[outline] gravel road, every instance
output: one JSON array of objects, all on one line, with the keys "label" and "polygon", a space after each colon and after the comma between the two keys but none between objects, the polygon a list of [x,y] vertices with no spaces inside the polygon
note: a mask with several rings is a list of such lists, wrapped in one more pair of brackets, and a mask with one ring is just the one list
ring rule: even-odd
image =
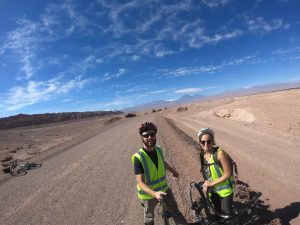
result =
[{"label": "gravel road", "polygon": [[[170,125],[165,118],[156,114],[149,114],[115,122],[115,123],[107,129],[76,145],[42,160],[42,167],[36,170],[29,171],[26,176],[16,177],[4,176],[0,178],[0,224],[7,225],[29,224],[34,225],[43,224],[52,225],[113,224],[126,224],[130,225],[143,224],[143,210],[136,196],[136,183],[131,162],[131,157],[141,146],[141,141],[137,131],[139,124],[145,120],[157,122],[158,126],[158,142],[165,150],[166,160],[179,171],[181,178],[177,180],[169,179],[180,209],[188,220],[192,222],[192,216],[188,208],[187,195],[188,182],[200,180],[199,166],[195,146],[186,143]],[[283,195],[278,197],[278,205],[283,202],[281,198],[285,198],[287,202],[295,202],[295,192],[300,193],[299,186],[299,170],[293,174],[285,175],[282,170],[278,179],[260,180],[256,173],[265,173],[267,177],[281,160],[280,155],[267,155],[262,159],[254,160],[258,144],[260,149],[268,149],[271,142],[266,136],[265,143],[252,142],[257,136],[264,135],[257,132],[250,132],[236,126],[229,127],[236,130],[238,135],[234,136],[223,127],[212,121],[207,121],[215,125],[219,143],[226,149],[243,149],[237,153],[230,152],[237,160],[240,167],[240,172],[244,180],[267,195],[267,199],[279,189]],[[179,120],[174,114],[168,117],[179,127],[192,137],[195,135],[196,130],[204,124],[188,118]],[[259,171],[261,161],[268,157],[272,158],[275,164],[270,162],[265,166],[263,171]],[[293,169],[294,164],[286,164],[287,170]],[[295,160],[291,157],[281,161]],[[290,224],[298,224],[296,219]],[[246,149],[251,149],[251,153],[244,151]]]}]

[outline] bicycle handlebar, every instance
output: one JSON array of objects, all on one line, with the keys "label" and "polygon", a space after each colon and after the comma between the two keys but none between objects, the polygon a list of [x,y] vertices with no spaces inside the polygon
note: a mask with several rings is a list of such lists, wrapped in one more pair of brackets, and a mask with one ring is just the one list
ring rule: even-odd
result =
[{"label": "bicycle handlebar", "polygon": [[160,200],[158,201],[163,202],[167,201],[166,200],[166,196],[162,194],[160,194]]},{"label": "bicycle handlebar", "polygon": [[196,184],[198,185],[198,187],[202,189],[203,189],[203,186],[204,182],[200,182]]}]

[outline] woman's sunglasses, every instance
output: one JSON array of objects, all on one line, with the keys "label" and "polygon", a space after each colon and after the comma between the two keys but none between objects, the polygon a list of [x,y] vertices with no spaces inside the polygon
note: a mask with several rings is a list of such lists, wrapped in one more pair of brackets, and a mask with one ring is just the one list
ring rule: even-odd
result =
[{"label": "woman's sunglasses", "polygon": [[205,145],[205,142],[207,144],[211,144],[213,142],[211,140],[207,140],[205,141],[201,141],[199,142],[203,145]]},{"label": "woman's sunglasses", "polygon": [[149,138],[149,136],[154,137],[155,137],[155,133],[145,133],[147,134],[143,134],[142,137],[147,138]]}]

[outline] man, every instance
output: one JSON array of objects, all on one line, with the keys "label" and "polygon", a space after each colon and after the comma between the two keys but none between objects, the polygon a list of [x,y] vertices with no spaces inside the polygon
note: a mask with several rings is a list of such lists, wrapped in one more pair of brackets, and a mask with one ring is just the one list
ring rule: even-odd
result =
[{"label": "man", "polygon": [[162,195],[165,196],[167,207],[168,213],[169,211],[176,224],[187,224],[183,216],[178,210],[177,204],[174,198],[172,191],[169,187],[166,178],[166,169],[172,173],[173,177],[179,178],[179,175],[177,171],[171,167],[168,163],[164,161],[164,158],[161,147],[156,146],[156,137],[157,129],[156,125],[151,122],[145,122],[140,125],[139,132],[141,136],[142,141],[144,145],[139,151],[132,156],[132,162],[134,166],[134,172],[136,176],[137,183],[138,197],[142,202],[142,206],[144,207],[144,223],[147,225],[154,225],[154,210],[156,206],[160,200]]}]

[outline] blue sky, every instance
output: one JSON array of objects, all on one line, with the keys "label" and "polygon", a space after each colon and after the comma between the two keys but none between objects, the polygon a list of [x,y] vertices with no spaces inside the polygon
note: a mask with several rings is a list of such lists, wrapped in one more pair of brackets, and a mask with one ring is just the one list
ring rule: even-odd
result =
[{"label": "blue sky", "polygon": [[87,1],[73,0],[50,1],[30,0],[1,0],[0,5],[0,118],[21,113],[29,114],[70,111],[116,110],[155,100],[174,100],[185,94],[194,94],[211,95],[230,90],[280,82],[300,81],[300,3],[296,0],[198,0],[176,1],[148,0],[124,1],[102,0]]}]

